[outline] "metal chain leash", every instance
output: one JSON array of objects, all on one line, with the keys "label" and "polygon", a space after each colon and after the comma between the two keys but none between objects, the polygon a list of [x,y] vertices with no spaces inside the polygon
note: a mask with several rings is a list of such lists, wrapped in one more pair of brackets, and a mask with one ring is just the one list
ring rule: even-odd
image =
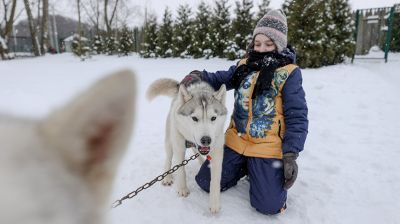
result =
[{"label": "metal chain leash", "polygon": [[183,160],[181,164],[176,165],[169,170],[153,179],[153,180],[141,186],[120,199],[115,201],[112,205],[111,207],[114,208],[119,207],[117,206],[121,205],[124,200],[133,198],[134,197],[140,192],[148,188],[157,182],[161,181],[168,175],[173,173],[179,169],[181,167],[187,165],[189,161],[194,160],[201,154],[197,153],[196,154],[191,156],[189,159]]}]

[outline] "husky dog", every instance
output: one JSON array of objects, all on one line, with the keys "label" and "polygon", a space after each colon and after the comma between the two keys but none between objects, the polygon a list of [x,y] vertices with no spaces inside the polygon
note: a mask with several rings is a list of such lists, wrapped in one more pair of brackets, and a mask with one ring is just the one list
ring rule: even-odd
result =
[{"label": "husky dog", "polygon": [[65,106],[55,111],[42,120],[32,120],[0,115],[0,141],[1,145],[0,160],[0,223],[9,224],[99,224],[104,223],[104,211],[109,207],[108,198],[118,163],[129,141],[133,119],[133,112],[135,83],[133,75],[130,71],[121,71],[98,82],[87,91],[81,94]]},{"label": "husky dog", "polygon": [[[185,158],[185,141],[193,143],[202,155],[209,155],[211,159],[210,205],[210,212],[217,213],[220,209],[220,183],[222,168],[224,137],[224,133],[223,129],[226,118],[227,112],[225,105],[226,89],[224,84],[217,92],[206,82],[201,82],[195,83],[186,87],[174,80],[170,79],[160,79],[152,83],[148,90],[147,95],[148,99],[150,100],[159,95],[169,96],[173,98],[166,124],[165,148],[166,152],[165,171],[170,170],[173,156],[176,162],[182,162]],[[186,182],[186,175],[184,166],[177,171],[177,185],[178,195],[184,197],[188,196],[189,192]],[[170,174],[161,182],[165,185],[172,185],[172,179]]]}]

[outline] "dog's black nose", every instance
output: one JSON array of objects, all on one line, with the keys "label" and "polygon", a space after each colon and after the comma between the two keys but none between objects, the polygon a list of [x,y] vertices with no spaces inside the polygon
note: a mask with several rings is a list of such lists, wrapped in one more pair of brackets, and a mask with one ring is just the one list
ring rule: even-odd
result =
[{"label": "dog's black nose", "polygon": [[202,145],[206,146],[210,145],[211,141],[211,138],[208,136],[203,136],[200,141],[201,141],[201,142]]}]

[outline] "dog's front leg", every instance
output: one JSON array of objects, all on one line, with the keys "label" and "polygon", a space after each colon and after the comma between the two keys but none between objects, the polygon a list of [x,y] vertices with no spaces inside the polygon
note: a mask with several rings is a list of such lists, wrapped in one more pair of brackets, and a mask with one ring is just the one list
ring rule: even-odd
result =
[{"label": "dog's front leg", "polygon": [[[170,170],[171,169],[173,154],[173,150],[172,145],[170,141],[171,140],[167,138],[165,142],[166,157],[165,161],[164,170],[166,172]],[[173,182],[172,175],[170,174],[168,174],[161,183],[165,186],[170,186]]]},{"label": "dog's front leg", "polygon": [[215,214],[219,212],[220,210],[220,186],[222,169],[223,153],[223,146],[220,147],[222,148],[215,149],[212,157],[210,170],[211,172],[210,193],[210,200],[209,204],[211,213]]},{"label": "dog's front leg", "polygon": [[[184,167],[180,167],[177,171],[176,183],[177,185],[178,195],[183,197],[187,197],[190,193],[187,187],[186,178],[186,174],[185,169]],[[179,137],[175,139],[175,143],[173,147],[175,158],[176,165],[182,162],[185,158],[185,140],[182,138],[179,138]]]}]

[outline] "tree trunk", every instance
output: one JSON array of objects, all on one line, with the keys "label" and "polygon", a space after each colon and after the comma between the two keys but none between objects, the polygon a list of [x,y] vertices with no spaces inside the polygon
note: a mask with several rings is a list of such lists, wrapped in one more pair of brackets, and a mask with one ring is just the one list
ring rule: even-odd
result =
[{"label": "tree trunk", "polygon": [[104,0],[104,17],[106,28],[106,29],[108,36],[111,32],[111,27],[109,26],[108,19],[108,11],[107,13],[108,9],[107,11],[108,6],[107,8],[108,4],[108,0]]},{"label": "tree trunk", "polygon": [[111,26],[116,13],[116,11],[119,0],[115,0],[115,4],[112,11],[111,18],[108,18],[108,13],[107,11],[109,2],[110,1],[106,0],[104,2],[104,17],[107,31],[107,35],[110,36],[111,36],[112,28]]},{"label": "tree trunk", "polygon": [[[0,44],[0,57],[3,61],[4,60],[6,59],[5,52],[6,54],[5,49],[3,49],[3,46],[1,42]],[[0,38],[2,38],[1,35]]]},{"label": "tree trunk", "polygon": [[81,17],[80,8],[81,10],[80,0],[77,0],[78,19],[78,32],[77,30],[79,37],[78,42],[78,46],[79,56],[83,55],[82,54],[82,39],[81,22]]},{"label": "tree trunk", "polygon": [[6,19],[6,24],[4,32],[3,37],[7,41],[9,37],[12,32],[13,25],[14,21],[15,14],[17,2],[18,1],[14,0],[12,2],[11,13],[10,11],[10,16],[7,21]]},{"label": "tree trunk", "polygon": [[43,4],[42,15],[42,28],[41,39],[42,37],[41,51],[43,55],[47,52],[50,45],[49,38],[48,25],[49,27],[49,0],[42,0]]},{"label": "tree trunk", "polygon": [[78,18],[78,35],[81,35],[81,21],[80,6],[80,0],[77,0],[77,4]]},{"label": "tree trunk", "polygon": [[[5,26],[4,30],[0,30],[0,35],[4,40],[5,44],[7,44],[9,38],[12,32],[12,30],[14,22],[17,0],[13,0],[12,2],[10,15],[9,18],[6,18],[7,12],[8,11],[5,6],[4,11],[5,22]],[[0,46],[0,56],[3,60],[6,59],[7,59],[6,54],[8,54],[8,49],[4,49],[4,48]]]},{"label": "tree trunk", "polygon": [[30,7],[29,0],[24,0],[25,7],[27,14],[28,18],[28,22],[31,35],[32,44],[34,56],[40,56],[39,42],[37,36],[36,27],[35,27],[31,9]]},{"label": "tree trunk", "polygon": [[99,27],[100,21],[99,22],[100,18],[100,5],[98,1],[97,0],[95,1],[96,3],[96,14],[95,12],[96,16],[96,34],[98,34],[100,30],[100,25]]}]

